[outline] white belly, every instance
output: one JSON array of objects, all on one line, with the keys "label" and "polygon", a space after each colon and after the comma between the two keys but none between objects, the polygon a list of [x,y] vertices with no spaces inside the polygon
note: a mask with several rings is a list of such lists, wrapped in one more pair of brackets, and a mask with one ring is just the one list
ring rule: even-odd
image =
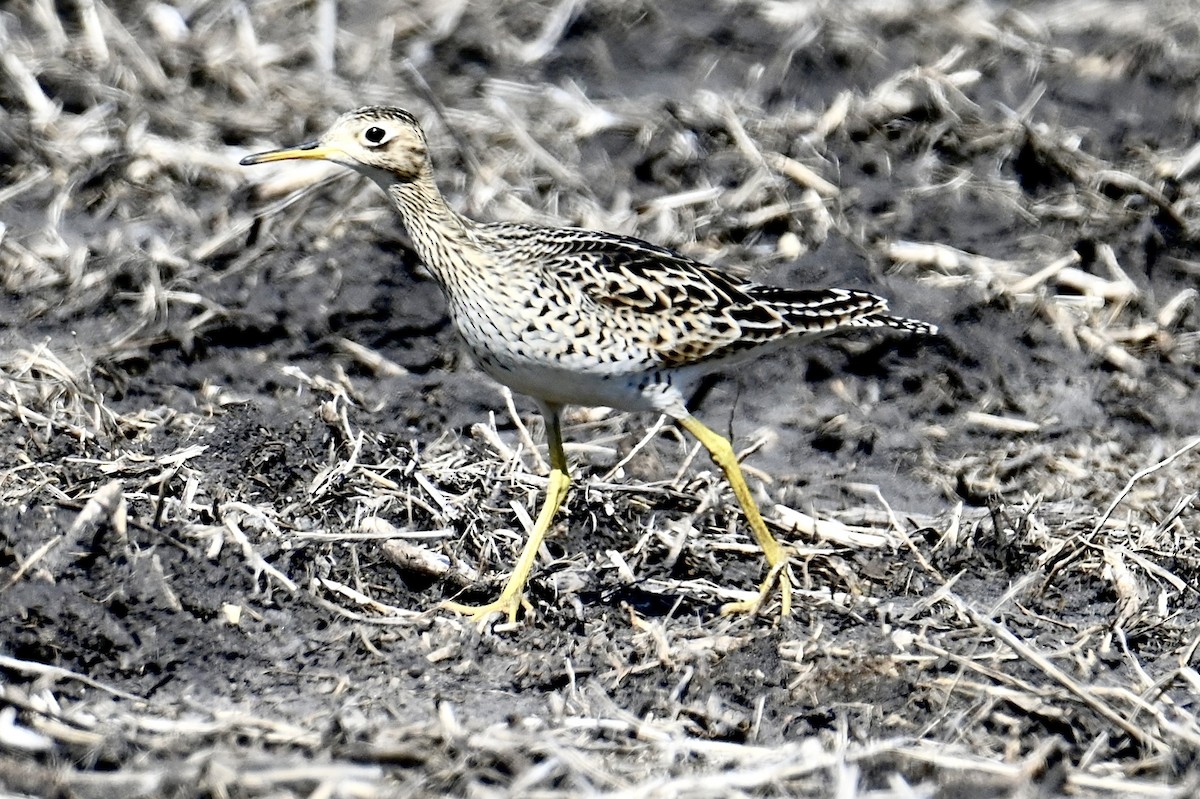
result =
[{"label": "white belly", "polygon": [[604,406],[631,411],[668,412],[670,408],[682,402],[678,381],[669,379],[671,375],[663,374],[656,377],[643,373],[622,373],[600,374],[572,369],[522,363],[514,365],[480,357],[479,361],[481,368],[496,380],[517,392],[549,403],[563,405]]}]

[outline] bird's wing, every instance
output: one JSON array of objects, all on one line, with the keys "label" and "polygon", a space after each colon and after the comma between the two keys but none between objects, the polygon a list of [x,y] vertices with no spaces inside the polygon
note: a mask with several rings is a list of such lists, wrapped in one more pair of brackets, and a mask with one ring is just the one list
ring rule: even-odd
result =
[{"label": "bird's wing", "polygon": [[790,335],[827,332],[886,311],[886,301],[870,293],[841,289],[802,290],[768,286],[739,279],[670,250],[637,239],[594,231],[572,230],[546,244],[539,258],[550,276],[559,280],[564,289],[582,293],[584,301],[594,303],[597,312],[613,315],[628,328],[636,329],[661,366],[672,367],[725,358]]}]

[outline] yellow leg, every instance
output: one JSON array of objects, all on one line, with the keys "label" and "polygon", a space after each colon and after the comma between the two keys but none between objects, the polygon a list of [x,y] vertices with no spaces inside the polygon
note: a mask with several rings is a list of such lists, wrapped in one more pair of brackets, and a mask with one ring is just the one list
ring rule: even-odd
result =
[{"label": "yellow leg", "polygon": [[523,607],[529,612],[531,608],[524,594],[524,588],[535,563],[538,551],[553,520],[566,495],[570,482],[567,464],[562,443],[558,406],[543,405],[543,412],[545,419],[551,467],[547,495],[525,546],[498,599],[482,606],[474,606],[452,601],[442,603],[445,609],[468,616],[482,628],[493,614],[501,613],[506,615],[509,622],[515,622],[518,611]]},{"label": "yellow leg", "polygon": [[769,532],[743,476],[731,443],[725,438],[707,427],[694,417],[687,416],[678,420],[680,425],[704,445],[714,461],[723,471],[747,518],[752,534],[764,553],[769,571],[755,600],[727,604],[722,609],[723,614],[742,612],[756,613],[768,597],[773,585],[778,581],[781,597],[781,613],[785,616],[790,615],[791,603],[790,577],[787,567],[787,554],[784,548]]}]

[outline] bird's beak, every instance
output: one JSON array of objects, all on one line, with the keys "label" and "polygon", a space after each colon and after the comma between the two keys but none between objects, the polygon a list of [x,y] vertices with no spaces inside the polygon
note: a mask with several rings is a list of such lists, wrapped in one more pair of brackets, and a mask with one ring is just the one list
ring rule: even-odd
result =
[{"label": "bird's beak", "polygon": [[318,141],[313,141],[291,148],[285,148],[258,153],[247,156],[240,161],[241,165],[246,166],[284,160],[333,160],[334,148],[324,146]]}]

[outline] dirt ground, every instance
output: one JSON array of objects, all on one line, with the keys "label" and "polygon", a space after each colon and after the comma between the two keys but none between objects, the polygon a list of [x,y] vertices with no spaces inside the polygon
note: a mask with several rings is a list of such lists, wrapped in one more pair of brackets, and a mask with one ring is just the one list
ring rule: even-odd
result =
[{"label": "dirt ground", "polygon": [[[1200,234],[1200,7],[1185,2],[651,2],[644,0],[184,3],[14,1],[0,8],[0,791],[18,797],[771,797],[1194,796],[1200,789],[1200,546],[1200,312],[1196,307]],[[864,288],[943,330],[931,340],[866,333],[776,352],[704,388],[695,413],[733,438],[771,527],[796,549],[793,616],[721,617],[720,604],[755,590],[763,565],[727,485],[693,441],[645,416],[576,408],[565,429],[576,482],[531,580],[532,617],[483,631],[437,608],[446,597],[490,597],[514,560],[546,483],[540,420],[528,399],[509,398],[470,363],[393,213],[374,186],[333,166],[238,167],[242,155],[311,139],[342,111],[372,102],[404,106],[426,122],[440,184],[455,207],[477,218],[566,223],[630,233],[769,283]]]}]

